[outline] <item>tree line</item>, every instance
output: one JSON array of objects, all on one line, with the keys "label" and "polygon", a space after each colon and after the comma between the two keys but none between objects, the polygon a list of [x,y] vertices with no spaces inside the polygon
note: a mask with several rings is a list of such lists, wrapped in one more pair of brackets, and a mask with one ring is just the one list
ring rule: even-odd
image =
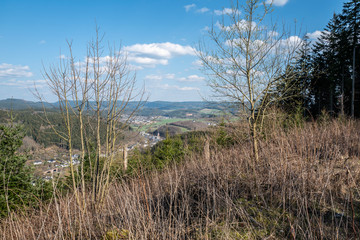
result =
[{"label": "tree line", "polygon": [[[333,116],[345,115],[353,117],[360,117],[360,75],[358,74],[360,69],[360,51],[359,47],[360,21],[359,13],[360,9],[360,0],[352,0],[343,4],[343,8],[341,13],[334,14],[323,31],[316,41],[312,42],[307,34],[303,39],[303,43],[298,51],[299,57],[289,68],[288,71],[296,72],[296,77],[287,82],[285,81],[275,87],[274,95],[296,96],[276,103],[276,105],[288,112],[294,112],[294,110],[307,116],[317,117],[324,110]],[[292,85],[297,86],[291,91],[287,91],[286,85]]]}]

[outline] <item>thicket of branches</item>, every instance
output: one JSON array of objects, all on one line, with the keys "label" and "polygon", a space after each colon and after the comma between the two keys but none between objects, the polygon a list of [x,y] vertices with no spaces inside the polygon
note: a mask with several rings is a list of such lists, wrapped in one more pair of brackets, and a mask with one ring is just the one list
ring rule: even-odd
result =
[{"label": "thicket of branches", "polygon": [[[266,122],[267,126],[266,140],[260,139],[259,162],[257,166],[258,176],[254,177],[252,166],[253,159],[249,141],[232,134],[230,130],[249,134],[246,125],[229,126],[223,130],[234,140],[234,144],[224,146],[211,143],[208,156],[203,152],[186,154],[181,165],[173,165],[158,171],[143,173],[111,185],[100,211],[91,208],[91,204],[87,204],[86,212],[79,206],[73,194],[63,196],[56,194],[49,205],[41,205],[40,209],[26,214],[11,214],[11,218],[4,219],[0,225],[0,239],[168,239],[357,239],[360,232],[359,220],[360,196],[359,182],[360,178],[358,159],[360,155],[358,140],[360,136],[359,123],[354,121],[333,121],[318,123],[307,123],[303,126],[284,131],[277,123],[278,119],[270,119]],[[84,200],[88,203],[92,202],[90,193]],[[214,133],[223,140],[223,134]]]},{"label": "thicket of branches", "polygon": [[[91,188],[92,199],[95,207],[103,201],[111,180],[111,170],[114,165],[115,160],[122,148],[119,144],[120,135],[137,110],[142,106],[144,98],[144,91],[136,87],[136,76],[131,70],[127,62],[126,54],[120,48],[109,46],[105,48],[103,44],[103,38],[97,26],[94,39],[87,44],[87,51],[84,58],[76,58],[73,53],[72,42],[68,41],[68,52],[65,58],[60,59],[59,63],[44,68],[43,74],[53,95],[57,97],[57,107],[61,114],[62,126],[59,128],[52,122],[44,107],[44,119],[53,132],[66,143],[70,164],[71,186],[79,205],[86,209],[84,200],[87,195],[87,190]],[[79,169],[75,168],[72,160],[74,151],[75,139],[80,141],[80,159],[81,165]],[[137,105],[128,110],[129,101],[137,100]],[[42,95],[36,91],[37,97],[43,101]],[[86,179],[91,179],[87,184]]]},{"label": "thicket of branches", "polygon": [[30,166],[26,165],[27,158],[26,154],[22,154],[18,152],[23,142],[24,132],[21,126],[14,123],[11,115],[11,122],[7,124],[0,124],[0,218],[7,216],[14,211],[21,211],[30,207],[36,207],[39,203],[39,201],[44,201],[51,197],[51,190],[49,184],[38,178],[33,175],[33,171]]},{"label": "thicket of branches", "polygon": [[[235,103],[240,113],[247,119],[251,133],[254,157],[254,162],[258,162],[258,135],[261,130],[264,117],[268,108],[271,104],[293,96],[281,94],[272,94],[275,88],[280,84],[286,82],[292,82],[296,76],[293,71],[289,71],[290,65],[296,60],[298,48],[302,45],[301,39],[294,35],[283,26],[279,26],[275,23],[271,23],[270,16],[272,6],[261,0],[251,0],[241,5],[237,0],[230,11],[221,23],[217,22],[209,31],[206,40],[200,43],[197,51],[204,71],[208,77],[208,84],[214,92],[215,97]],[[283,90],[287,93],[295,86],[286,83]]]}]

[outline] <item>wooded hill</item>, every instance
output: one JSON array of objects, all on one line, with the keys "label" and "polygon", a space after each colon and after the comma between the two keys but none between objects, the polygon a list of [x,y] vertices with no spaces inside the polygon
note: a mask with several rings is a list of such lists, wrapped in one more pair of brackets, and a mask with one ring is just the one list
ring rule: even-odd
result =
[{"label": "wooded hill", "polygon": [[[231,103],[212,102],[198,101],[173,102],[165,101],[154,101],[152,102],[146,102],[143,107],[139,113],[141,116],[145,111],[145,115],[151,114],[148,112],[154,111],[154,114],[161,115],[166,111],[183,110],[196,110],[209,108],[210,109],[216,109],[221,110],[226,108],[227,109],[231,107]],[[9,110],[27,110],[32,109],[36,110],[43,109],[44,106],[47,109],[52,109],[56,110],[58,105],[57,102],[50,103],[46,102],[44,103],[40,102],[28,101],[20,99],[5,99],[0,101],[0,109]],[[137,101],[129,102],[127,106],[129,111],[137,107],[139,103]],[[70,101],[69,103],[73,106],[75,106],[74,102]],[[89,108],[92,104],[96,103],[89,101]],[[104,109],[106,105],[104,102]]]}]

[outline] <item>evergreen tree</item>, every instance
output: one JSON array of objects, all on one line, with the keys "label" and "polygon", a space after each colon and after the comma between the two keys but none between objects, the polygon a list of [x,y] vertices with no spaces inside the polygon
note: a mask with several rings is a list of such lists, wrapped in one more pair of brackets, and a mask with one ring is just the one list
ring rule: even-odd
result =
[{"label": "evergreen tree", "polygon": [[312,68],[313,73],[311,79],[311,91],[310,93],[312,101],[310,107],[312,114],[317,115],[324,109],[328,111],[332,114],[350,114],[351,102],[351,50],[349,42],[349,32],[343,15],[334,14],[333,18],[329,22],[326,27],[321,36],[313,46],[312,51],[313,51]]},{"label": "evergreen tree", "polygon": [[315,43],[311,44],[306,37],[303,40],[303,45],[299,52],[300,57],[297,62],[286,69],[285,76],[295,72],[297,78],[286,81],[282,81],[274,88],[266,101],[271,102],[271,97],[281,97],[282,100],[275,105],[287,112],[292,113],[301,106],[306,109],[314,116],[321,114],[322,110],[327,110],[332,116],[341,115],[348,115],[356,117],[360,117],[360,74],[356,73],[360,71],[360,55],[359,41],[360,37],[360,0],[352,0],[344,4],[343,11],[339,14],[334,14],[322,33]]},{"label": "evergreen tree", "polygon": [[[307,36],[305,36],[301,45],[297,53],[298,57],[296,61],[287,67],[286,71],[283,75],[283,80],[278,82],[278,83],[268,96],[268,98],[263,100],[269,104],[281,109],[288,114],[292,115],[295,114],[299,114],[303,115],[308,104],[309,100],[309,92],[311,69],[311,49],[309,40]],[[277,101],[272,101],[272,99],[280,99]]]},{"label": "evergreen tree", "polygon": [[155,167],[156,168],[161,169],[168,165],[172,163],[179,162],[183,159],[185,155],[185,151],[184,144],[180,137],[178,136],[172,137],[168,137],[168,133],[166,139],[161,142],[154,148],[153,153],[152,162]]},{"label": "evergreen tree", "polygon": [[313,46],[313,75],[311,81],[311,94],[313,98],[313,103],[310,108],[312,113],[315,115],[319,115],[324,108],[332,113],[334,112],[333,106],[334,92],[336,81],[333,74],[334,52],[331,47],[335,41],[334,36],[332,31],[332,21],[335,19],[332,19],[322,33],[320,37],[317,41]]},{"label": "evergreen tree", "polygon": [[37,203],[38,199],[44,199],[50,196],[49,195],[50,191],[43,192],[45,183],[34,178],[30,167],[26,166],[27,156],[17,153],[17,151],[22,144],[22,140],[24,136],[24,132],[21,126],[10,124],[12,125],[0,125],[0,216],[6,216],[10,211],[28,206],[33,206]]},{"label": "evergreen tree", "polygon": [[352,50],[352,57],[351,64],[352,62],[351,71],[352,76],[351,85],[351,116],[354,117],[355,115],[359,116],[359,106],[354,107],[359,104],[359,75],[357,74],[359,66],[359,62],[356,61],[359,55],[359,48],[358,50],[360,29],[359,30],[360,18],[359,14],[360,12],[360,0],[352,0],[346,3],[345,2],[342,13],[340,17],[343,22],[346,28],[344,29],[348,36],[348,45]]}]

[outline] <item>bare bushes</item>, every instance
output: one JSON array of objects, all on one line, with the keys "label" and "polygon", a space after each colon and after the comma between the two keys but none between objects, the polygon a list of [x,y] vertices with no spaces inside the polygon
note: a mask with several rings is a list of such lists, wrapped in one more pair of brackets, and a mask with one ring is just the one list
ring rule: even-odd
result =
[{"label": "bare bushes", "polygon": [[360,130],[358,122],[350,121],[343,122],[333,121],[326,124],[307,123],[302,127],[285,131],[278,129],[259,144],[259,161],[254,171],[252,158],[251,143],[246,141],[223,148],[210,144],[210,158],[204,158],[200,153],[187,156],[184,164],[174,165],[159,172],[154,172],[118,182],[111,186],[101,209],[81,211],[73,196],[53,199],[52,203],[29,215],[13,215],[0,225],[0,235],[5,239],[264,239],[356,239],[359,235],[359,190],[357,186],[360,180],[359,151],[359,142]]},{"label": "bare bushes", "polygon": [[271,204],[278,204],[286,211],[296,216],[293,223],[297,236],[305,237],[309,239],[324,238],[333,239],[354,237],[358,232],[358,217],[355,213],[354,206],[359,207],[359,190],[358,185],[360,178],[359,152],[360,146],[358,141],[360,133],[358,123],[353,121],[340,122],[335,120],[325,124],[309,123],[303,128],[292,129],[287,135],[281,129],[273,134],[270,140],[262,143],[263,169],[259,168],[259,174],[264,180],[259,184],[263,186],[262,191],[266,199],[271,199]]}]

